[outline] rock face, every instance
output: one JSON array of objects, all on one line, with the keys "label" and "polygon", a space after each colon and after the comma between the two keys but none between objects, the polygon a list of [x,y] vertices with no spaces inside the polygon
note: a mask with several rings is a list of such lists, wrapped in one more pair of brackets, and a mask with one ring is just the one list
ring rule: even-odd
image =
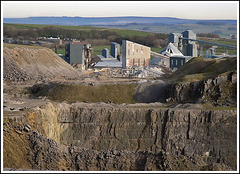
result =
[{"label": "rock face", "polygon": [[164,82],[165,81],[158,80],[154,80],[156,81],[145,82],[138,85],[136,89],[136,94],[135,98],[137,102],[143,103],[160,102],[166,102],[166,97],[170,96],[166,93],[166,90],[169,86],[169,84]]},{"label": "rock face", "polygon": [[212,79],[212,78],[205,80],[193,82],[172,83],[168,82],[168,83],[162,81],[158,81],[150,82],[139,84],[136,90],[136,101],[144,103],[159,102],[166,103],[170,102],[174,102],[179,104],[190,103],[202,103],[209,102],[215,106],[227,106],[236,107],[237,103],[237,75],[235,71],[232,71],[225,74]]},{"label": "rock face", "polygon": [[[148,152],[138,152],[120,151],[112,150],[100,151],[89,149],[84,149],[80,147],[72,146],[66,146],[56,143],[56,141],[42,137],[41,135],[35,132],[31,132],[29,135],[29,141],[31,145],[33,150],[31,156],[29,156],[29,160],[31,163],[34,169],[49,170],[80,170],[87,171],[91,170],[95,171],[114,170],[146,170],[146,167],[157,170],[163,169],[161,165],[161,154],[155,154]],[[148,160],[152,160],[159,165],[151,164],[147,164]]]},{"label": "rock face", "polygon": [[[237,115],[236,110],[203,110],[171,109],[116,108],[85,108],[64,104],[53,105],[50,103],[39,110],[44,123],[43,128],[49,138],[56,140],[60,144],[73,147],[86,149],[89,151],[97,151],[107,153],[112,149],[117,152],[124,150],[133,153],[129,156],[140,155],[144,150],[155,155],[149,157],[154,161],[162,161],[157,163],[159,167],[154,164],[154,169],[159,170],[178,170],[180,164],[176,164],[177,160],[184,159],[192,164],[184,169],[189,170],[194,170],[198,166],[208,166],[206,170],[210,170],[209,166],[213,167],[219,164],[223,170],[236,170],[237,134]],[[80,161],[85,160],[89,157],[82,155],[73,158]],[[104,170],[120,170],[117,166],[103,169]],[[75,170],[84,170],[87,168],[81,167]],[[128,155],[125,157],[134,161],[135,157],[129,158]],[[102,167],[97,167],[96,170],[102,170]],[[115,162],[120,163],[121,161]]]},{"label": "rock face", "polygon": [[213,79],[203,80],[204,81],[191,82],[176,84],[172,84],[168,85],[165,89],[165,94],[169,94],[166,97],[167,101],[174,101],[178,103],[191,103],[206,102],[206,101],[210,102],[214,105],[223,106],[231,106],[236,107],[237,103],[237,76],[236,72],[232,72],[227,75],[225,75],[219,76]]},{"label": "rock face", "polygon": [[[8,118],[4,125],[4,140],[9,139],[9,135],[15,128],[15,140],[10,141],[15,142],[19,136],[22,142],[25,136],[26,146],[20,146],[17,148],[26,148],[21,151],[27,151],[25,158],[19,157],[13,159],[25,160],[32,169],[37,170],[81,170],[85,171],[92,170],[98,171],[115,170],[128,171],[149,170],[153,171],[178,170],[236,170],[237,162],[237,137],[236,110],[206,110],[168,109],[118,108],[80,107],[76,105],[60,104],[55,104],[49,103],[34,113],[30,113],[28,117],[21,117],[20,120]],[[8,153],[13,150],[7,151],[5,147],[4,153]],[[3,165],[8,168],[13,166]],[[33,130],[37,128],[38,132]],[[8,161],[9,157],[4,161]]]}]

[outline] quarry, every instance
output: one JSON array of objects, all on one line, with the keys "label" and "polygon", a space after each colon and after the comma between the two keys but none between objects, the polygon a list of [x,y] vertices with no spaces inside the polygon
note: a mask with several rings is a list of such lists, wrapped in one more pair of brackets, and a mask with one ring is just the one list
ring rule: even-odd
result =
[{"label": "quarry", "polygon": [[[228,56],[219,58],[208,58],[198,57],[193,33],[188,30],[181,39],[179,32],[171,35],[173,42],[160,53],[153,52],[149,47],[126,40],[122,42],[122,56],[117,52],[114,57],[106,56],[108,50],[104,50],[105,57],[98,56],[99,61],[92,63],[93,59],[90,45],[80,46],[86,59],[79,60],[76,54],[67,53],[69,58],[61,58],[49,48],[38,46],[29,46],[4,43],[3,48],[3,164],[4,170],[61,171],[233,171],[237,170],[237,56]],[[76,48],[70,44],[65,48],[70,51]],[[105,62],[117,62],[119,66],[109,67],[115,63],[104,64]],[[183,39],[184,46],[179,46],[178,41]],[[182,47],[185,55],[177,50]],[[186,35],[192,35],[192,38],[186,39]],[[154,59],[150,60],[150,55],[155,55]],[[121,50],[114,45],[117,51]],[[81,63],[74,61],[78,59]]]}]

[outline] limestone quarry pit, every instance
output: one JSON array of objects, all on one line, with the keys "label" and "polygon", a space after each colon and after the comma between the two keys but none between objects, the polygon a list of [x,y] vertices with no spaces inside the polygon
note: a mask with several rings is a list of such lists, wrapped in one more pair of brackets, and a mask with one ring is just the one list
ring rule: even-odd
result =
[{"label": "limestone quarry pit", "polygon": [[[237,171],[237,107],[236,96],[237,76],[236,71],[232,70],[209,79],[191,82],[177,83],[161,80],[149,80],[143,83],[133,79],[113,79],[106,77],[100,77],[79,72],[55,55],[49,49],[41,48],[42,49],[18,48],[4,48],[3,121],[3,170],[63,171]],[[87,97],[90,90],[95,98]],[[43,53],[44,59],[39,58],[39,52]],[[46,71],[44,62],[49,59]]]}]

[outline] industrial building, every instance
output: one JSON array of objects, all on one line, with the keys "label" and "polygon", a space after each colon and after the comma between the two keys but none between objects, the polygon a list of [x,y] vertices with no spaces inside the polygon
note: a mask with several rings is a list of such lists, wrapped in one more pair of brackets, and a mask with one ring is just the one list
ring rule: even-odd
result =
[{"label": "industrial building", "polygon": [[182,50],[182,46],[179,38],[183,36],[182,35],[181,33],[173,33],[169,34],[169,42],[171,43],[177,48],[181,50]]},{"label": "industrial building", "polygon": [[[183,40],[182,41],[183,48],[182,51],[185,56],[190,56],[197,57],[198,55],[197,49],[197,45],[196,42],[189,40],[185,40],[187,39]],[[196,41],[196,34],[192,32],[194,31],[190,30],[187,30],[183,32],[182,33],[183,37],[186,38],[191,39],[195,39]]]},{"label": "industrial building", "polygon": [[170,42],[160,53],[161,54],[162,54],[169,57],[174,56],[184,56],[176,47],[175,45],[174,47],[174,44]]},{"label": "industrial building", "polygon": [[85,70],[88,68],[89,68],[93,55],[93,50],[90,44],[85,44],[81,43],[77,44],[68,43],[66,44],[65,45],[65,60],[71,65],[80,69],[81,70]]},{"label": "industrial building", "polygon": [[184,57],[184,55],[178,50],[174,44],[170,42],[160,53],[162,55],[167,57],[156,57],[150,61],[151,68],[152,67],[157,67],[162,65],[163,66],[171,67],[170,66],[169,58],[172,57]]},{"label": "industrial building", "polygon": [[189,56],[181,56],[183,57],[177,56],[174,56],[170,57],[170,67],[172,70],[176,70],[186,63],[187,62],[193,57]]},{"label": "industrial building", "polygon": [[106,48],[105,47],[102,51],[102,56],[106,58],[109,58],[109,50]]},{"label": "industrial building", "polygon": [[119,44],[115,42],[111,42],[111,56],[114,58],[119,58],[120,56],[120,45]]},{"label": "industrial building", "polygon": [[[196,34],[191,30],[187,30],[181,33],[171,33],[169,36],[169,42],[170,42],[182,52],[184,56],[188,56],[197,57],[198,55],[197,45],[195,41],[191,41],[191,39],[195,39],[196,41]],[[182,39],[182,38],[186,38],[187,39]]]},{"label": "industrial building", "polygon": [[[115,42],[111,42],[111,51],[109,55],[109,50],[106,48],[105,47],[102,51],[102,56],[106,58],[118,58],[116,59],[120,60],[120,46],[119,44]],[[96,55],[99,56],[101,55]]]},{"label": "industrial building", "polygon": [[149,67],[150,65],[150,47],[149,47],[139,44],[127,40],[123,40],[122,43],[122,67],[125,68],[131,68],[134,66],[142,67],[146,66]]},{"label": "industrial building", "polygon": [[197,48],[195,43],[191,41],[187,40],[181,40],[181,39],[183,36],[187,38],[194,39],[196,38],[196,35],[190,30],[188,30],[182,33],[171,33],[169,36],[169,44],[159,53],[164,56],[166,57],[156,57],[150,62],[151,66],[151,67],[166,66],[174,70],[178,69],[179,67],[183,65],[189,60],[195,56],[197,56]]}]

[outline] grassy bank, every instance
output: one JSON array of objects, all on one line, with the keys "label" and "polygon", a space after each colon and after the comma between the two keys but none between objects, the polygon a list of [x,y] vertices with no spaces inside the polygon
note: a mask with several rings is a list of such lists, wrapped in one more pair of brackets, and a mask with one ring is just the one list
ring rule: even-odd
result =
[{"label": "grassy bank", "polygon": [[65,101],[70,103],[77,102],[94,102],[92,103],[101,102],[106,102],[113,101],[113,103],[121,104],[122,103],[136,103],[135,99],[135,95],[136,89],[137,84],[127,84],[109,85],[89,86],[85,85],[73,84],[55,84],[51,86],[45,85],[39,85],[33,86],[30,90],[32,95],[37,96],[46,96],[50,99],[54,101],[58,101],[60,102]]},{"label": "grassy bank", "polygon": [[197,57],[192,59],[183,66],[180,67],[177,71],[170,75],[165,77],[166,80],[170,80],[180,82],[189,82],[203,80],[210,78],[213,78],[223,73],[226,73],[230,71],[236,71],[237,69],[237,57],[218,59],[210,59]]}]

